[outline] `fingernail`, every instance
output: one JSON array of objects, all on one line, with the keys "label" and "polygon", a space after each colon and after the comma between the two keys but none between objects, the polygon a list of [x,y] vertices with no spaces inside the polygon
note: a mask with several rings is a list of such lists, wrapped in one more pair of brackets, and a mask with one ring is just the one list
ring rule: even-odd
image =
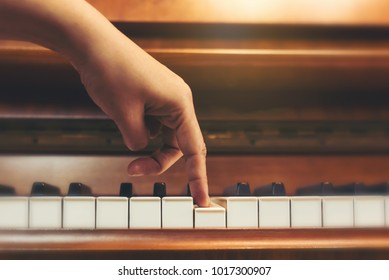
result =
[{"label": "fingernail", "polygon": [[143,176],[144,174],[137,173],[133,173],[131,174],[130,172],[129,176],[133,176],[134,177],[139,176]]},{"label": "fingernail", "polygon": [[133,171],[129,171],[128,174],[131,176],[143,176],[144,174],[140,172]]},{"label": "fingernail", "polygon": [[128,169],[128,174],[131,176],[142,176],[144,175],[142,171],[138,168],[135,166],[133,167]]}]

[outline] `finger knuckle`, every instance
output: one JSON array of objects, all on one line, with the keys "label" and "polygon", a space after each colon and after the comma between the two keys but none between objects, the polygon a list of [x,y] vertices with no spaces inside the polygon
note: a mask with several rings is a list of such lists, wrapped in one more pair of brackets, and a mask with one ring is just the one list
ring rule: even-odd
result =
[{"label": "finger knuckle", "polygon": [[204,142],[203,143],[200,149],[200,155],[204,157],[208,156],[207,155],[207,148]]},{"label": "finger knuckle", "polygon": [[193,102],[193,98],[192,91],[189,85],[186,83],[181,79],[181,83],[180,81],[178,88],[178,91],[181,97],[185,104],[186,103],[191,103]]}]

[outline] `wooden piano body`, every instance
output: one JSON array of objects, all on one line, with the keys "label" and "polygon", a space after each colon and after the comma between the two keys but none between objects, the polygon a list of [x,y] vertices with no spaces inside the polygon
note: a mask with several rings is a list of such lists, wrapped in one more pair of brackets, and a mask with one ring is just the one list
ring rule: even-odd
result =
[{"label": "wooden piano body", "polygon": [[[243,180],[255,187],[275,181],[283,181],[289,195],[293,195],[298,187],[324,181],[340,184],[357,181],[368,185],[389,179],[389,17],[389,5],[383,0],[338,3],[334,1],[309,5],[304,1],[272,1],[272,5],[264,1],[122,1],[106,2],[96,0],[90,1],[120,29],[153,56],[183,77],[192,88],[196,109],[208,148],[208,172],[211,195],[220,195],[225,187]],[[161,176],[127,178],[126,165],[134,157],[144,155],[126,150],[114,124],[103,115],[87,96],[76,73],[66,61],[51,51],[27,43],[3,41],[0,45],[0,184],[15,186],[18,195],[28,195],[33,181],[45,181],[60,187],[64,195],[70,182],[77,181],[90,185],[96,195],[117,195],[120,182],[132,181],[137,195],[150,194],[153,182],[164,181],[168,186],[168,194],[175,195],[185,192],[186,179],[182,160]],[[333,229],[227,230],[135,230],[57,231],[25,230],[0,232],[0,258],[187,258],[358,259],[387,259],[389,255],[389,231],[385,229]],[[145,155],[159,144],[157,139],[145,150]]]}]

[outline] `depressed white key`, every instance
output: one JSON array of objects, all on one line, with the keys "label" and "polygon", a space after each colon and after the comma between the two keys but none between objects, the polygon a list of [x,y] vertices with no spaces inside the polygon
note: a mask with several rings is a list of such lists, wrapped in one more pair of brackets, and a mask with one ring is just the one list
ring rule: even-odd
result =
[{"label": "depressed white key", "polygon": [[96,200],[96,228],[107,229],[123,229],[128,228],[128,201],[129,201],[127,197],[98,197]]},{"label": "depressed white key", "polygon": [[290,228],[290,204],[289,197],[259,197],[258,202],[259,228]]},{"label": "depressed white key", "polygon": [[384,198],[380,196],[361,196],[359,197],[354,197],[354,221],[355,227],[385,227],[385,205]]},{"label": "depressed white key", "polygon": [[322,207],[323,215],[323,227],[339,227],[350,228],[354,227],[354,208],[353,197],[344,196],[327,196],[322,198],[323,208]]},{"label": "depressed white key", "polygon": [[91,229],[95,228],[95,214],[96,210],[95,201],[95,197],[85,196],[68,196],[63,198],[63,228],[80,229]]},{"label": "depressed white key", "polygon": [[162,197],[162,228],[193,228],[193,201],[192,197]]},{"label": "depressed white key", "polygon": [[46,197],[31,197],[29,200],[29,228],[61,228],[62,224],[62,197],[54,197],[48,196]]},{"label": "depressed white key", "polygon": [[153,197],[131,197],[129,204],[130,208],[129,213],[129,228],[161,228],[161,201],[160,197]]},{"label": "depressed white key", "polygon": [[212,203],[210,207],[199,207],[196,205],[194,209],[194,220],[195,228],[225,228],[226,226],[226,213],[225,208],[219,205]]},{"label": "depressed white key", "polygon": [[29,222],[28,213],[29,208],[28,203],[28,197],[0,197],[0,228],[4,229],[15,228],[28,228],[28,220]]},{"label": "depressed white key", "polygon": [[235,197],[216,197],[212,199],[212,202],[222,206],[226,209],[226,216],[227,228],[258,228],[258,201],[256,197],[234,196]]},{"label": "depressed white key", "polygon": [[290,201],[291,205],[291,227],[296,228],[315,228],[322,227],[322,213],[321,198],[312,196],[303,196],[301,197],[292,197]]}]

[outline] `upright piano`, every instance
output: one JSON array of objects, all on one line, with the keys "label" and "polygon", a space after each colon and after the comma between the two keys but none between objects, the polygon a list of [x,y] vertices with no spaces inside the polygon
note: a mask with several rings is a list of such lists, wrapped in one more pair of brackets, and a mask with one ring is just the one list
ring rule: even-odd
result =
[{"label": "upright piano", "polygon": [[[154,57],[178,74],[189,84],[193,92],[196,111],[208,149],[207,165],[211,197],[222,196],[227,188],[241,182],[249,184],[252,192],[274,182],[283,182],[286,197],[293,197],[308,186],[323,186],[323,182],[330,182],[332,186],[363,185],[368,191],[378,184],[385,185],[389,180],[389,12],[389,3],[384,0],[342,1],[237,1],[183,1],[89,0],[118,28]],[[61,195],[66,196],[70,182],[79,182],[89,186],[94,196],[118,196],[122,182],[131,182],[135,196],[152,196],[154,182],[165,182],[168,196],[187,196],[187,180],[182,159],[160,176],[129,177],[126,172],[127,164],[136,157],[147,155],[159,145],[160,139],[153,140],[143,152],[131,152],[126,148],[114,123],[103,114],[87,95],[76,72],[68,62],[50,50],[24,42],[0,41],[0,190],[15,190],[16,196],[29,197],[34,182],[44,182],[58,187]],[[376,227],[371,227],[301,228],[115,229],[0,229],[0,259],[74,258],[195,259],[238,258],[269,259],[389,259],[389,223]],[[383,208],[388,214],[389,200],[384,192],[387,201]]]}]

